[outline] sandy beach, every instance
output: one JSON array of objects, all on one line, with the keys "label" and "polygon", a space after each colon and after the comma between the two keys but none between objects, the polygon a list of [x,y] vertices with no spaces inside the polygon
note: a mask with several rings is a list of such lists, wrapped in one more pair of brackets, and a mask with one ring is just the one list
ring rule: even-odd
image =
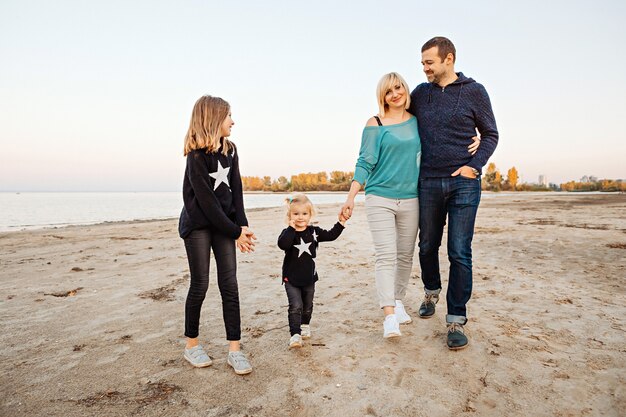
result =
[{"label": "sandy beach", "polygon": [[[417,251],[406,305],[414,323],[402,326],[403,337],[391,341],[382,339],[382,315],[375,296],[373,248],[363,206],[359,205],[339,240],[320,244],[317,261],[319,274],[312,325],[313,337],[299,350],[288,350],[287,300],[280,279],[282,252],[275,244],[283,224],[283,208],[248,211],[249,220],[259,239],[254,254],[238,254],[243,346],[255,369],[251,375],[237,377],[226,363],[227,346],[221,313],[221,302],[213,270],[201,320],[200,339],[215,362],[210,368],[194,369],[183,358],[183,312],[189,277],[183,242],[177,235],[177,220],[111,223],[0,234],[0,416],[9,416],[419,416],[623,416],[626,409],[626,194],[519,193],[482,197],[474,242],[474,288],[466,331],[471,343],[464,351],[449,351],[445,344],[445,297],[439,302],[435,318],[423,321],[416,316],[423,293]],[[323,205],[317,220],[320,227],[331,228],[339,205]],[[448,269],[445,243],[440,255],[445,289]]]}]

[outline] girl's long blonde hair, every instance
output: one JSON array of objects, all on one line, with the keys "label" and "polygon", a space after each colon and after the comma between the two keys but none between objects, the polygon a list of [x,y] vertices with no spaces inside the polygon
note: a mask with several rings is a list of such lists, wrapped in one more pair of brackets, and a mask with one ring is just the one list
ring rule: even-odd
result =
[{"label": "girl's long blonde hair", "polygon": [[286,224],[289,224],[290,218],[290,213],[292,205],[299,204],[304,205],[308,207],[311,213],[311,219],[316,215],[316,211],[314,205],[306,195],[302,193],[297,193],[289,197],[284,200],[287,207],[285,221],[286,219]]},{"label": "girl's long blonde hair", "polygon": [[206,153],[217,152],[221,147],[221,152],[226,156],[233,146],[227,138],[221,136],[221,126],[224,121],[230,112],[230,107],[229,103],[218,97],[214,97],[209,95],[205,95],[198,99],[195,104],[193,109],[188,131],[185,137],[184,144],[184,154],[185,156],[193,150],[200,149],[206,149]]}]

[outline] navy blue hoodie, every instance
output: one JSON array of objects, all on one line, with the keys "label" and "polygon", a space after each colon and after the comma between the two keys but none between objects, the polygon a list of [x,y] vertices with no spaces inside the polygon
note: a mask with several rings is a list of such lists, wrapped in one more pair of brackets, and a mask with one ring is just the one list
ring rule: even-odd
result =
[{"label": "navy blue hoodie", "polygon": [[[459,168],[465,165],[472,167],[481,172],[497,146],[499,136],[489,97],[483,86],[459,72],[457,80],[443,88],[433,83],[423,83],[417,86],[411,94],[411,106],[409,111],[417,117],[419,133],[422,143],[420,178],[437,178],[448,177]],[[472,137],[476,135],[476,127],[481,134],[481,144],[476,154],[472,156],[467,150],[467,146],[472,143]]]}]

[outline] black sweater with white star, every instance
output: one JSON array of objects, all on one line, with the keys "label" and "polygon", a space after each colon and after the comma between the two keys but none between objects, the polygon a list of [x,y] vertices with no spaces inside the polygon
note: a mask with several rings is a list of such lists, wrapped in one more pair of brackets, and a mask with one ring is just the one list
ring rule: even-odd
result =
[{"label": "black sweater with white star", "polygon": [[292,226],[288,227],[282,231],[278,239],[278,247],[286,252],[283,263],[282,272],[283,282],[288,282],[295,286],[300,287],[307,286],[317,281],[318,277],[315,265],[316,250],[320,242],[329,241],[333,241],[338,238],[345,227],[338,222],[328,231],[316,226],[308,226],[304,231],[296,231]]},{"label": "black sweater with white star", "polygon": [[237,151],[233,143],[233,147],[226,156],[220,152],[207,153],[205,149],[194,150],[187,154],[185,174],[183,185],[183,200],[184,204],[179,221],[179,237],[186,238],[194,229],[207,229],[235,239],[241,235],[241,226],[247,226],[248,222],[244,211],[243,198],[243,189],[239,169]]}]

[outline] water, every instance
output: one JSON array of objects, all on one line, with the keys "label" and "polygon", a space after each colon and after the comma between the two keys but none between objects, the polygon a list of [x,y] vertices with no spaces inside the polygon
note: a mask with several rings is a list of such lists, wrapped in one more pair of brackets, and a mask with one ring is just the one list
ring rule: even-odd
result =
[{"label": "water", "polygon": [[[183,205],[181,192],[106,192],[28,193],[0,192],[0,232],[28,229],[120,221],[177,218]],[[244,202],[246,209],[257,208],[280,207],[288,194],[280,193],[244,193]],[[329,193],[307,193],[315,204],[342,204],[345,200],[347,192],[331,192]],[[515,192],[487,193],[483,192],[481,200],[509,196],[550,195],[556,197],[571,194],[564,192]],[[357,197],[356,202],[362,202],[364,197],[362,191]],[[588,192],[584,194],[604,194],[600,192]]]},{"label": "water", "polygon": [[[79,192],[57,193],[5,193],[0,193],[0,231],[10,231],[85,224],[92,224],[115,221],[178,218],[183,205],[181,192]],[[267,193],[246,193],[243,198],[246,209],[254,208],[277,207],[282,205],[287,194]],[[334,193],[310,193],[309,196],[315,204],[343,204],[348,193],[336,192]],[[363,193],[357,196],[357,201],[363,201]]]}]

